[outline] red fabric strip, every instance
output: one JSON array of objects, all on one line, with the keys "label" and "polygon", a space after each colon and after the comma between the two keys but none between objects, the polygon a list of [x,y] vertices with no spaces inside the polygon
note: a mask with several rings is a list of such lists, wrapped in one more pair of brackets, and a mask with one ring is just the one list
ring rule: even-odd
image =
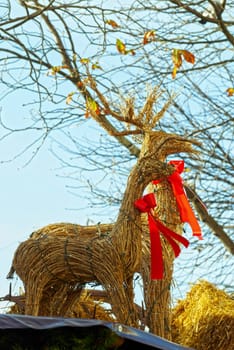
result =
[{"label": "red fabric strip", "polygon": [[[184,168],[184,161],[182,160],[173,160],[168,163],[175,166],[175,171],[167,178],[170,183],[172,187],[173,192],[175,196],[178,208],[180,214],[181,222],[185,223],[185,222],[189,224],[192,230],[194,236],[198,237],[198,239],[203,239],[201,229],[199,224],[190,205],[186,194],[184,190],[182,178],[180,174],[183,172]],[[154,180],[152,183],[156,185],[162,181],[160,180]]]},{"label": "red fabric strip", "polygon": [[173,160],[168,163],[174,165],[175,169],[175,172],[168,177],[168,181],[169,181],[172,187],[173,192],[175,196],[178,207],[180,213],[181,221],[183,222],[187,222],[190,226],[192,230],[193,234],[193,236],[197,236],[199,239],[203,239],[201,229],[199,224],[189,203],[188,199],[184,190],[182,177],[179,175],[183,172],[184,168],[184,161],[182,160]]},{"label": "red fabric strip", "polygon": [[151,211],[156,205],[155,195],[152,192],[135,201],[134,205],[140,212],[144,212],[148,213],[148,219],[150,236],[151,250],[151,280],[163,279],[163,255],[160,237],[160,232],[167,239],[171,246],[173,250],[176,258],[179,255],[181,250],[178,242],[183,244],[186,247],[188,247],[189,243],[187,239],[176,233],[165,226],[158,220],[153,217]]},{"label": "red fabric strip", "polygon": [[163,270],[164,272],[163,259],[162,248],[161,244],[160,235],[157,225],[153,218],[150,214],[148,214],[149,230],[150,234],[151,252],[151,279],[154,280],[163,279]]}]

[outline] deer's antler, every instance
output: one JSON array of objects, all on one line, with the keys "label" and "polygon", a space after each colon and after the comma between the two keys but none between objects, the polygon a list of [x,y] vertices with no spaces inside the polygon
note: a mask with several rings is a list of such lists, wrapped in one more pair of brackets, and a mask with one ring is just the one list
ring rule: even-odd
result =
[{"label": "deer's antler", "polygon": [[135,104],[135,97],[130,96],[123,101],[122,107],[119,111],[115,111],[98,87],[87,66],[86,68],[87,74],[88,79],[87,80],[88,84],[93,91],[96,95],[100,105],[98,109],[89,111],[91,115],[95,120],[97,117],[97,111],[105,116],[108,115],[112,116],[115,120],[119,121],[124,127],[121,131],[107,130],[111,136],[116,136],[135,135],[144,133],[153,130],[158,122],[163,116],[172,102],[174,95],[168,99],[159,112],[154,112],[155,103],[162,94],[164,92],[157,87],[152,88],[148,93],[144,105],[139,112],[136,111]]}]

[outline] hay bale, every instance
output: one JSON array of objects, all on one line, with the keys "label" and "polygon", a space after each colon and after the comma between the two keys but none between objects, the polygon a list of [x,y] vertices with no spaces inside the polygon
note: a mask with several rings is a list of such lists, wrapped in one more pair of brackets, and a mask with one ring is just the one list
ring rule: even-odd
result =
[{"label": "hay bale", "polygon": [[228,294],[223,291],[218,289],[213,285],[206,281],[201,281],[193,286],[187,294],[185,300],[180,300],[172,312],[172,337],[173,341],[186,346],[192,347],[198,350],[234,350],[234,300]]}]

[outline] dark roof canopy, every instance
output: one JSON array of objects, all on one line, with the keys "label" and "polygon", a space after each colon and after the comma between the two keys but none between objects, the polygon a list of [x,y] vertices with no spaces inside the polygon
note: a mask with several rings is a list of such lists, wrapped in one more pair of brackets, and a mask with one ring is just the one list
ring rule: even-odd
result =
[{"label": "dark roof canopy", "polygon": [[[123,339],[125,344],[123,349],[132,348],[130,346],[141,345],[140,349],[175,350],[189,350],[189,348],[173,343],[147,332],[143,331],[117,323],[113,323],[97,320],[83,319],[52,317],[42,317],[38,316],[36,317],[32,316],[8,314],[2,314],[0,317],[0,332],[1,334],[14,331],[15,332],[31,332],[36,335],[40,331],[62,329],[75,329],[77,333],[87,331],[91,333],[90,331],[94,332],[98,329],[103,328],[115,333],[119,337]],[[129,348],[127,345],[129,342]]]}]

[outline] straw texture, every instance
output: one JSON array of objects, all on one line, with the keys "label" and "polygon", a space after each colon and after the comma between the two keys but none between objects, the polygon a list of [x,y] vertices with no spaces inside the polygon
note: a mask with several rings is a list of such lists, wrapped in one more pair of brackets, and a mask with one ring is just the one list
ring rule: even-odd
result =
[{"label": "straw texture", "polygon": [[[151,131],[146,133],[138,160],[130,173],[117,219],[114,224],[106,224],[88,227],[74,224],[62,223],[49,225],[33,233],[29,239],[19,245],[15,253],[11,270],[8,277],[12,277],[14,270],[22,280],[25,288],[25,313],[33,315],[63,315],[74,312],[76,306],[81,300],[82,291],[87,283],[93,283],[101,285],[106,292],[108,301],[117,320],[124,324],[140,328],[146,324],[152,332],[170,339],[170,315],[169,311],[170,299],[170,287],[172,275],[174,255],[167,243],[162,240],[163,248],[165,276],[164,281],[150,281],[150,250],[147,225],[142,222],[142,216],[134,206],[134,202],[141,197],[148,184],[155,179],[166,179],[175,169],[164,162],[167,155],[182,152],[193,152],[191,142],[173,134],[168,134],[161,131]],[[157,190],[157,199],[158,207],[155,214],[165,225],[181,234],[181,224],[172,191],[167,181],[162,181]],[[143,282],[146,313],[142,315],[134,303],[133,277],[136,272],[142,274]]]},{"label": "straw texture", "polygon": [[[80,296],[79,303],[74,305],[73,309],[67,309],[62,317],[81,318],[92,319],[96,319],[113,322],[116,321],[110,310],[103,306],[104,301],[105,303],[106,297],[105,292],[98,290],[83,290]],[[19,300],[15,299],[15,304],[11,306],[11,307],[8,313],[13,314],[25,314],[25,295],[21,295],[23,296],[17,297]],[[42,314],[46,316],[51,315],[50,304],[50,298],[46,299],[48,300],[44,299],[44,303],[42,304],[43,310],[41,310]],[[52,316],[57,316],[55,311],[55,314]]]}]

